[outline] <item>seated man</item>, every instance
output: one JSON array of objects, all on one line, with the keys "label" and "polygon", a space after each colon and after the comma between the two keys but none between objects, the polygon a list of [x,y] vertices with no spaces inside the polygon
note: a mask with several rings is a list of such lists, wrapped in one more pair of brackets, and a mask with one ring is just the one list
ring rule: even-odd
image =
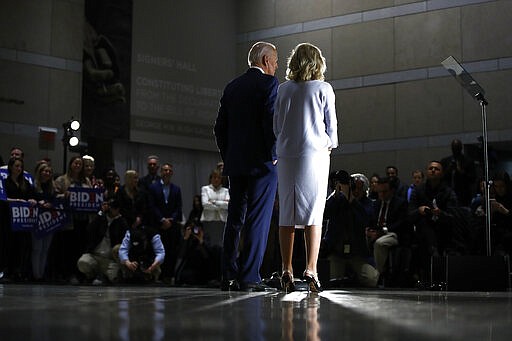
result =
[{"label": "seated man", "polygon": [[330,274],[332,279],[336,278],[343,279],[346,275],[345,271],[348,266],[356,275],[357,284],[367,287],[376,287],[378,281],[379,275],[378,271],[368,263],[369,252],[365,237],[365,228],[370,226],[371,218],[357,199],[356,201],[352,193],[354,189],[354,184],[347,172],[343,171],[334,172],[333,179],[335,190],[327,200],[324,215],[326,220],[328,220],[327,227],[324,238],[322,242],[322,256],[328,256],[330,263]]},{"label": "seated man", "polygon": [[118,251],[120,263],[124,265],[123,270],[123,277],[128,280],[142,282],[155,282],[159,279],[161,272],[160,266],[163,262],[165,257],[165,250],[158,233],[151,228],[147,228],[143,225],[139,225],[128,230]]},{"label": "seated man", "polygon": [[378,200],[374,202],[374,222],[371,227],[365,230],[371,246],[373,243],[373,252],[377,270],[382,275],[386,272],[388,256],[391,248],[400,244],[407,244],[410,237],[410,231],[407,230],[407,200],[394,194],[397,186],[396,182],[394,178],[384,177],[378,180],[377,188]]},{"label": "seated man", "polygon": [[431,161],[427,167],[426,182],[416,187],[412,192],[408,208],[408,216],[410,220],[416,227],[416,233],[419,244],[420,272],[424,272],[423,281],[429,280],[430,260],[432,256],[441,256],[455,252],[464,248],[464,236],[460,226],[454,218],[453,213],[457,211],[458,203],[456,194],[451,188],[447,186],[443,180],[443,165],[438,161]]},{"label": "seated man", "polygon": [[120,207],[117,200],[113,199],[103,203],[99,213],[87,227],[87,236],[86,253],[81,256],[77,263],[78,269],[90,280],[94,279],[92,284],[97,285],[105,284],[105,279],[114,284],[118,280],[119,264],[114,254],[116,246],[120,244],[125,233],[128,228],[127,222],[120,214]]}]

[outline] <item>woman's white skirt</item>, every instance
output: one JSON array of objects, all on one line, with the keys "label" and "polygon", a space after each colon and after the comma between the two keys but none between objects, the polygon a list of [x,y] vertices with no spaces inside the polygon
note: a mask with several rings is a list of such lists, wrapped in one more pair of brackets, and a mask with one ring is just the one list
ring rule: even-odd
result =
[{"label": "woman's white skirt", "polygon": [[330,153],[327,151],[321,153],[295,158],[278,158],[278,184],[279,206],[279,226],[313,225],[322,226],[323,216],[326,200],[328,185],[328,179],[330,164]]}]

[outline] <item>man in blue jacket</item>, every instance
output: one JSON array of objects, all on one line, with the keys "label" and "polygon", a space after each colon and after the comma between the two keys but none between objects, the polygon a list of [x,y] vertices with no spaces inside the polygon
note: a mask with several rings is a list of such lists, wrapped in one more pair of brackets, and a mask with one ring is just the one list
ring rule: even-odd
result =
[{"label": "man in blue jacket", "polygon": [[[223,174],[229,177],[230,189],[230,198],[227,221],[224,232],[222,262],[222,277],[221,290],[261,291],[269,289],[262,284],[259,272],[265,250],[277,185],[277,177],[275,147],[275,137],[272,130],[275,97],[277,93],[278,81],[274,75],[277,68],[277,51],[274,45],[264,42],[258,42],[253,45],[248,54],[249,68],[246,73],[231,81],[226,87],[220,102],[220,106],[214,129],[216,140],[224,165]],[[239,252],[238,248],[241,231],[244,235],[243,246]]]},{"label": "man in blue jacket", "polygon": [[174,171],[172,165],[168,163],[164,163],[161,167],[161,178],[157,181],[151,184],[149,188],[149,203],[151,215],[150,221],[152,226],[156,228],[161,237],[162,242],[165,248],[165,261],[162,267],[162,277],[164,282],[172,284],[174,275],[174,267],[176,262],[179,245],[181,238],[182,204],[182,197],[180,187],[170,181]]}]

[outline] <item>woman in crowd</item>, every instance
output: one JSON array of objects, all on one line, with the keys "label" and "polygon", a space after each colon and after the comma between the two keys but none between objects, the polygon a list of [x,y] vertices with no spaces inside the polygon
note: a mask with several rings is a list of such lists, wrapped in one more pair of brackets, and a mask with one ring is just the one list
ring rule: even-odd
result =
[{"label": "woman in crowd", "polygon": [[[84,212],[72,212],[72,225],[64,228],[55,235],[55,239],[53,245],[56,249],[55,260],[58,274],[68,278],[71,284],[78,284],[78,277],[82,276],[79,272],[76,265],[79,258],[85,252],[86,234],[86,228],[91,218],[91,214]],[[79,156],[73,156],[68,165],[68,169],[66,173],[58,177],[55,181],[55,187],[58,194],[64,194],[65,198],[69,198],[69,193],[68,189],[75,187],[92,188],[90,181],[85,175],[83,165],[83,159]]]},{"label": "woman in crowd", "polygon": [[120,184],[120,178],[118,174],[115,170],[114,168],[108,168],[104,173],[103,178],[104,186],[103,184],[104,190],[104,196],[105,200],[107,200],[114,197],[118,190],[119,190]]},{"label": "woman in crowd", "polygon": [[201,220],[205,233],[209,238],[211,246],[223,246],[223,234],[224,228],[227,218],[227,212],[229,200],[230,198],[228,189],[222,186],[222,175],[220,171],[216,169],[211,172],[209,179],[209,185],[201,187],[201,201],[203,209],[200,221]]},{"label": "woman in crowd", "polygon": [[116,196],[119,202],[121,210],[120,211],[121,215],[125,218],[130,228],[138,226],[142,224],[146,224],[147,204],[147,199],[144,191],[139,186],[139,176],[137,171],[133,170],[127,170],[125,173],[125,183],[118,189]]},{"label": "woman in crowd", "polygon": [[283,272],[282,277],[282,285],[285,291],[293,290],[293,279],[292,258],[295,227],[305,227],[306,267],[303,276],[308,284],[309,290],[317,292],[322,290],[317,273],[317,262],[321,238],[324,207],[327,194],[331,149],[338,147],[337,122],[335,107],[335,95],[331,85],[323,81],[326,68],[325,60],[319,48],[311,44],[304,43],[296,46],[288,60],[287,81],[280,85],[275,103],[274,124],[274,132],[277,138],[276,145],[278,160],[278,179],[280,240]]},{"label": "woman in crowd", "polygon": [[95,160],[92,156],[88,155],[84,155],[82,158],[83,162],[84,173],[85,177],[87,177],[91,183],[91,187],[95,188],[99,187],[97,180],[94,175],[95,167]]},{"label": "woman in crowd", "polygon": [[[40,209],[45,210],[52,209],[57,195],[56,196],[55,186],[53,178],[53,169],[48,163],[39,163],[35,169],[34,178],[34,197],[37,202]],[[32,233],[32,253],[31,257],[32,261],[32,273],[34,281],[43,281],[47,262],[49,249],[53,238],[53,233],[50,233],[43,236],[38,236],[34,230]]]},{"label": "woman in crowd", "polygon": [[368,198],[372,200],[372,201],[376,201],[378,199],[377,186],[379,180],[379,176],[377,174],[373,174],[370,178],[369,190],[368,191]]},{"label": "woman in crowd", "polygon": [[188,221],[192,221],[196,223],[200,222],[200,221],[202,214],[203,208],[201,200],[201,195],[194,195],[192,204],[192,208],[189,214],[187,222]]},{"label": "woman in crowd", "polygon": [[[10,220],[6,225],[2,236],[5,240],[7,249],[7,272],[14,281],[23,281],[29,278],[29,272],[31,241],[30,232],[24,231],[13,231],[10,227]],[[24,178],[24,162],[22,158],[13,157],[8,160],[8,176],[4,182],[4,187],[8,202],[11,201],[29,201],[32,206],[36,205],[33,188],[29,182]],[[6,205],[6,218],[11,216],[8,204]]]}]

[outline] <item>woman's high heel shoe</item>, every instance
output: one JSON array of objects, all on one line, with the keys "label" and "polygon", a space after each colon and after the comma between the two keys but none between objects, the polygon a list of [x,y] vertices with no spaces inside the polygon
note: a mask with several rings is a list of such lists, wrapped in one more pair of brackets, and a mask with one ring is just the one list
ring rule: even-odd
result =
[{"label": "woman's high heel shoe", "polygon": [[308,285],[308,292],[315,292],[317,293],[323,291],[323,288],[322,288],[319,280],[318,279],[317,274],[316,274],[309,270],[305,270],[303,276]]},{"label": "woman's high heel shoe", "polygon": [[284,290],[286,294],[287,293],[294,291],[295,289],[293,277],[293,274],[289,271],[283,271],[281,278],[281,285],[283,292]]}]

